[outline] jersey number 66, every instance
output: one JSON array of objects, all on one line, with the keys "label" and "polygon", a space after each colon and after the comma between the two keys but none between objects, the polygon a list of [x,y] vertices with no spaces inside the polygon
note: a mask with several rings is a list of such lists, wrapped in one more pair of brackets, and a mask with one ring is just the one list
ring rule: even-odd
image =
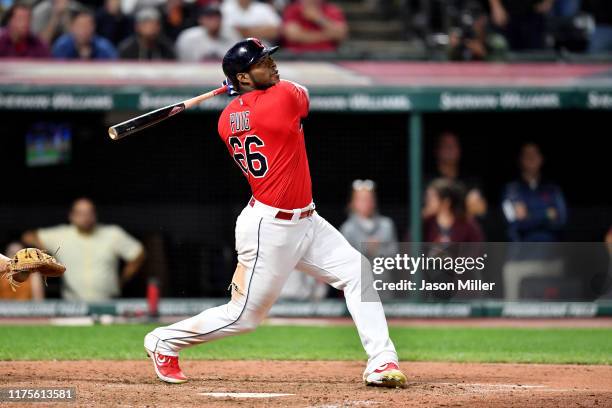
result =
[{"label": "jersey number 66", "polygon": [[254,177],[259,178],[264,177],[268,170],[268,165],[266,156],[256,150],[257,148],[265,145],[263,141],[256,135],[247,135],[244,140],[244,145],[238,137],[234,136],[230,137],[229,142],[233,149],[233,156],[235,161],[245,174],[250,173]]}]

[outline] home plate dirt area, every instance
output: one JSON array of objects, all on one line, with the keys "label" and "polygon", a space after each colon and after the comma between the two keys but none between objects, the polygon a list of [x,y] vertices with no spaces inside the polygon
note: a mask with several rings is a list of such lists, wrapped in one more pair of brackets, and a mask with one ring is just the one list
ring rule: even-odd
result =
[{"label": "home plate dirt area", "polygon": [[[149,361],[0,361],[0,386],[21,388],[36,387],[77,387],[77,403],[34,403],[35,407],[51,406],[190,407],[346,407],[469,406],[564,407],[568,406],[612,407],[612,366],[446,363],[404,362],[402,366],[410,381],[406,389],[383,389],[366,387],[360,382],[363,366],[363,362],[329,361],[219,361],[185,360],[181,366],[190,379],[187,384],[171,385],[157,381]],[[10,407],[25,406],[15,403],[9,403]]]}]

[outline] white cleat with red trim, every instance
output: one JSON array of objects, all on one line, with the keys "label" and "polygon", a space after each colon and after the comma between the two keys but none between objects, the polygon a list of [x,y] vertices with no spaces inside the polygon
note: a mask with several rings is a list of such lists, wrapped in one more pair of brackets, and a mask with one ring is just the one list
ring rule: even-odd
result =
[{"label": "white cleat with red trim", "polygon": [[389,362],[382,365],[372,372],[370,373],[364,373],[363,377],[364,381],[367,386],[375,386],[393,388],[405,388],[407,384],[407,378],[402,372],[397,364],[393,362]]},{"label": "white cleat with red trim", "polygon": [[172,383],[184,383],[187,381],[187,377],[183,373],[179,367],[178,356],[169,356],[152,352],[145,348],[146,352],[153,362],[155,371],[159,379],[165,382]]}]

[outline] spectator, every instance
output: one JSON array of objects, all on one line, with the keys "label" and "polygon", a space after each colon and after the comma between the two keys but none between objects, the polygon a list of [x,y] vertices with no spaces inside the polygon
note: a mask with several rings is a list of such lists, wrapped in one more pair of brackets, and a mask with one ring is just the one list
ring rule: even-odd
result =
[{"label": "spectator", "polygon": [[491,10],[492,20],[496,27],[500,29],[505,36],[509,44],[511,50],[517,51],[541,49],[545,48],[545,16],[551,10],[554,0],[489,0]]},{"label": "spectator", "polygon": [[[478,180],[466,178],[460,175],[461,148],[459,140],[456,134],[452,132],[447,131],[442,133],[438,139],[435,152],[436,166],[436,172],[434,176],[427,177],[430,181],[437,178],[444,178],[449,180],[458,182],[465,186],[468,190],[465,203],[466,213],[469,217],[475,217],[484,218],[487,212],[487,201],[478,187],[479,183]],[[432,215],[433,211],[425,205],[422,213],[425,218]]]},{"label": "spectator", "polygon": [[170,38],[174,43],[180,33],[186,29],[197,25],[195,8],[195,4],[188,4],[181,0],[167,0],[160,8],[162,16],[162,25],[164,34]]},{"label": "spectator", "polygon": [[332,52],[337,50],[338,46],[348,36],[348,27],[342,10],[338,7],[323,0],[298,0],[286,7],[283,17],[283,33],[285,41],[285,47],[289,50],[295,52]]},{"label": "spectator", "polygon": [[451,242],[482,242],[484,238],[481,230],[477,223],[466,215],[465,206],[465,196],[463,187],[458,183],[447,179],[442,178],[434,180],[430,183],[426,191],[425,200],[425,207],[429,209],[429,214],[424,218],[423,227],[424,242],[450,243]]},{"label": "spectator", "polygon": [[[7,279],[0,279],[0,299],[5,300],[32,300],[39,301],[44,299],[44,293],[43,280],[40,274],[36,273],[25,273],[23,271],[21,276],[18,275],[14,277],[19,285],[14,291],[9,284]],[[24,248],[22,244],[18,242],[12,242],[7,247],[5,252],[7,256],[0,254],[0,278],[7,267],[7,261],[11,258],[20,250]]]},{"label": "spectator", "polygon": [[[566,222],[566,204],[560,188],[556,184],[543,182],[541,178],[541,169],[543,162],[543,157],[538,146],[533,143],[527,143],[521,147],[519,162],[521,174],[520,179],[507,185],[502,199],[502,208],[508,224],[508,234],[511,241],[516,242],[554,242],[560,240],[560,234]],[[524,246],[516,244],[510,247],[509,260],[504,266],[503,271],[505,297],[509,300],[519,299],[521,282],[524,278],[543,277],[560,277],[563,272],[563,263],[551,245],[534,245]]]},{"label": "spectator", "polygon": [[95,35],[95,22],[93,14],[87,11],[80,11],[74,15],[71,25],[70,33],[62,35],[53,45],[52,53],[55,58],[66,59],[101,60],[117,58],[117,52],[113,45],[106,39]]},{"label": "spectator", "polygon": [[240,39],[236,31],[222,24],[222,15],[218,6],[212,5],[200,9],[198,15],[198,26],[187,29],[179,35],[176,45],[179,60],[192,62],[212,58],[222,58],[228,49]]},{"label": "spectator", "polygon": [[[70,225],[62,225],[25,232],[22,239],[27,244],[58,253],[55,257],[68,268],[63,277],[62,295],[65,300],[102,301],[119,295],[121,287],[135,275],[144,261],[145,254],[142,244],[128,234],[119,226],[98,224],[95,206],[92,201],[83,197],[74,202],[69,215]],[[125,261],[125,265],[119,277],[119,260]]]},{"label": "spectator", "polygon": [[584,9],[591,13],[595,21],[595,29],[592,34],[590,39],[589,52],[592,53],[607,53],[612,52],[612,2],[609,0],[585,0]]},{"label": "spectator", "polygon": [[502,207],[508,223],[508,234],[511,241],[518,242],[554,242],[560,240],[560,233],[566,222],[566,204],[560,188],[554,184],[541,181],[541,169],[543,162],[543,157],[538,146],[533,143],[528,143],[522,146],[519,161],[521,175],[520,179],[507,185],[504,193]]},{"label": "spectator", "polygon": [[503,59],[507,48],[507,44],[504,37],[499,34],[494,32],[489,29],[489,20],[487,14],[478,2],[469,2],[465,9],[461,14],[458,26],[453,28],[449,34],[449,59],[456,61],[479,61],[486,60],[490,61]]},{"label": "spectator", "polygon": [[175,54],[173,44],[161,33],[160,14],[155,8],[147,8],[139,11],[136,15],[136,20],[135,35],[125,40],[119,47],[119,54],[121,59],[144,60],[171,60],[175,59]]},{"label": "spectator", "polygon": [[131,16],[122,14],[120,0],[106,0],[103,7],[99,8],[96,14],[96,31],[98,35],[107,39],[115,45],[119,44],[133,33],[134,22]]},{"label": "spectator", "polygon": [[8,12],[6,17],[7,23],[7,27],[0,30],[0,57],[25,58],[46,58],[51,56],[47,47],[38,37],[31,33],[30,29],[31,15],[31,8],[21,3],[16,3]]},{"label": "spectator", "polygon": [[393,222],[390,218],[380,215],[377,211],[377,206],[375,188],[375,183],[371,180],[354,180],[352,187],[352,191],[350,205],[350,214],[348,220],[344,222],[340,228],[340,232],[354,248],[361,252],[370,259],[379,256],[394,256],[398,250],[397,236],[395,227]]},{"label": "spectator", "polygon": [[34,7],[32,15],[32,30],[48,45],[53,44],[56,39],[61,35],[70,31],[71,21],[71,14],[82,10],[83,6],[79,2],[72,0],[43,0]]},{"label": "spectator", "polygon": [[281,20],[275,10],[271,5],[251,0],[228,0],[222,3],[222,14],[223,18],[222,25],[236,30],[240,37],[246,38],[251,37],[255,37],[263,40],[268,43],[272,43],[278,40],[280,34]]}]

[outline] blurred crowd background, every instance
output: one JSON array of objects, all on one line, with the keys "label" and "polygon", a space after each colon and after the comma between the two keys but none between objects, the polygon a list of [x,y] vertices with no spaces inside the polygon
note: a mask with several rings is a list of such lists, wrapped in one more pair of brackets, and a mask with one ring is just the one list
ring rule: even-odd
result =
[{"label": "blurred crowd background", "polygon": [[[70,270],[62,281],[52,279],[47,287],[35,277],[16,292],[0,287],[0,297],[29,299],[62,298],[69,300],[100,301],[120,297],[144,297],[148,282],[155,279],[165,297],[224,297],[235,266],[233,221],[249,198],[248,187],[216,136],[217,115],[213,112],[183,115],[149,130],[146,136],[122,141],[119,147],[102,136],[113,112],[7,111],[0,112],[3,123],[0,151],[25,153],[4,156],[0,168],[9,192],[0,202],[0,248],[9,257],[24,245],[40,247],[56,255]],[[543,61],[609,61],[612,57],[612,0],[276,0],[268,2],[251,0],[105,0],[61,0],[19,1],[1,0],[0,56],[13,59],[217,61],[238,38],[252,36],[283,46],[279,59],[330,60]],[[609,111],[446,112],[425,114],[422,236],[424,242],[607,242],[612,249],[612,198],[609,147]],[[370,258],[395,254],[402,242],[410,242],[407,116],[390,112],[366,114],[318,112],[304,121],[316,202],[320,212],[342,232],[348,241]],[[558,257],[538,251],[507,258],[496,279],[504,284],[490,296],[500,298],[592,299],[596,295],[571,281]],[[289,282],[282,297],[302,300],[338,296],[311,279],[296,274]],[[526,279],[545,279],[542,293],[529,293]],[[602,294],[608,286],[605,280],[596,284]]]},{"label": "blurred crowd background", "polygon": [[281,58],[335,58],[467,60],[566,59],[607,58],[612,49],[612,4],[605,0],[274,0],[267,1],[249,0],[93,0],[2,0],[0,4],[2,27],[0,35],[0,57],[102,60],[112,59],[197,61],[220,58],[228,47],[239,38],[258,37],[270,44],[282,44]]}]

